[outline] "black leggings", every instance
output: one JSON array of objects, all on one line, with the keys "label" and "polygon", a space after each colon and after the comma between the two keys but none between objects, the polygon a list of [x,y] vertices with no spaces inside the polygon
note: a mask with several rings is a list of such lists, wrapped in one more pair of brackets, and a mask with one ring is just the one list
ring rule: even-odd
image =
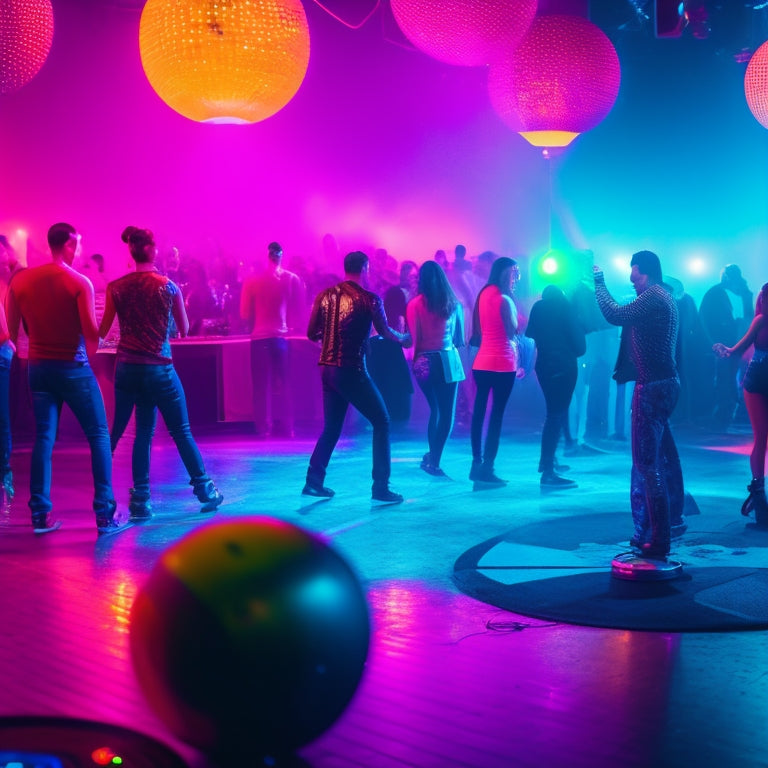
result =
[{"label": "black leggings", "polygon": [[[516,372],[499,372],[480,370],[473,370],[473,376],[476,386],[476,393],[471,426],[471,441],[473,460],[477,461],[482,459],[484,463],[493,466],[498,450],[503,417],[505,408],[511,394],[516,376]],[[486,414],[488,398],[493,391],[492,405],[489,418],[484,450],[482,446],[482,432]]]},{"label": "black leggings", "polygon": [[444,447],[453,427],[457,396],[458,382],[446,382],[439,354],[429,354],[429,375],[425,378],[417,377],[417,383],[424,394],[430,410],[428,426],[428,441],[432,466],[439,467]]}]

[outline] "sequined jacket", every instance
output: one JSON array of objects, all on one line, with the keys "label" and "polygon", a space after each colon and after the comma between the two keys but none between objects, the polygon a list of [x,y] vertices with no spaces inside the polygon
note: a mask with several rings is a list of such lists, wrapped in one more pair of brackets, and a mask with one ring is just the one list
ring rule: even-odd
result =
[{"label": "sequined jacket", "polygon": [[628,328],[630,336],[629,343],[631,359],[637,370],[637,383],[645,383],[677,377],[677,368],[675,360],[679,322],[677,308],[672,296],[661,284],[650,285],[628,304],[620,305],[613,299],[606,287],[603,274],[595,273],[595,295],[603,316],[612,324]]},{"label": "sequined jacket", "polygon": [[352,281],[344,281],[320,293],[314,301],[308,325],[307,336],[311,341],[322,341],[319,365],[355,368],[366,371],[365,357],[372,325],[382,337],[401,343],[408,337],[389,327],[381,298]]}]

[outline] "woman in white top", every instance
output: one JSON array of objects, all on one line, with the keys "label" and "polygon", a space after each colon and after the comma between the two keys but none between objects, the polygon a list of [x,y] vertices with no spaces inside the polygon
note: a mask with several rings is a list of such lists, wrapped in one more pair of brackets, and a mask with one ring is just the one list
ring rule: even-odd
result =
[{"label": "woman in white top", "polygon": [[463,310],[447,279],[444,271],[436,261],[426,261],[419,270],[417,294],[407,305],[407,324],[414,342],[413,374],[430,407],[428,427],[429,452],[425,454],[420,468],[434,476],[446,476],[440,465],[444,447],[453,427],[458,386],[458,382],[465,378],[457,348],[463,345],[464,333]]}]

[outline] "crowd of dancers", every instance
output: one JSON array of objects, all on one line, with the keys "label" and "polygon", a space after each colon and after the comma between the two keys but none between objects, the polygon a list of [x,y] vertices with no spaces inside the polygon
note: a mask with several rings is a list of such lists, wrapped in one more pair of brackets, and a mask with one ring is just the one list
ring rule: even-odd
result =
[{"label": "crowd of dancers", "polygon": [[[555,456],[560,439],[570,440],[569,410],[591,334],[610,326],[622,329],[614,373],[618,387],[633,381],[631,417],[632,465],[630,498],[634,528],[631,545],[647,557],[666,558],[673,538],[685,531],[683,476],[669,422],[686,384],[685,341],[691,333],[689,302],[663,274],[658,256],[645,250],[632,256],[630,277],[636,296],[618,303],[609,293],[599,267],[569,295],[550,284],[526,312],[514,298],[521,271],[515,260],[484,251],[472,265],[459,245],[450,264],[443,250],[422,264],[402,262],[396,284],[360,250],[345,255],[343,280],[327,275],[307,302],[307,280],[283,267],[283,248],[275,241],[267,247],[267,265],[241,282],[237,303],[239,320],[250,333],[255,429],[260,435],[292,435],[288,336],[302,331],[319,345],[324,424],[308,466],[303,494],[328,499],[335,493],[324,483],[332,453],[341,435],[349,404],[373,426],[372,501],[397,504],[404,499],[390,487],[390,409],[369,370],[372,343],[391,345],[402,365],[389,367],[384,378],[413,378],[429,406],[425,453],[420,466],[428,475],[446,477],[440,461],[455,420],[460,386],[471,376],[469,479],[478,484],[504,486],[496,466],[505,409],[517,378],[530,363],[526,338],[535,346],[534,369],[546,403],[539,464],[542,488],[575,488]],[[136,268],[106,285],[99,324],[92,281],[72,267],[81,252],[81,237],[73,226],[60,222],[48,230],[51,263],[10,272],[4,312],[0,312],[0,442],[4,497],[14,495],[10,461],[9,372],[19,334],[28,335],[28,374],[36,429],[31,461],[29,504],[34,532],[42,534],[58,529],[51,502],[51,457],[62,405],[66,402],[82,427],[91,448],[96,526],[102,536],[151,519],[150,453],[159,410],[178,449],[202,512],[213,512],[224,499],[208,474],[190,429],[185,396],[171,357],[170,336],[190,333],[190,297],[156,262],[158,250],[151,231],[128,226],[122,236]],[[744,400],[754,434],[749,495],[741,511],[755,514],[758,526],[768,527],[764,471],[768,424],[768,329],[764,321],[768,283],[761,290],[753,313],[750,293],[737,266],[728,265],[719,284],[707,292],[697,314],[697,332],[707,336],[716,361],[714,417],[726,424],[736,414],[739,361],[747,348],[755,348],[743,379]],[[115,374],[115,414],[110,432],[102,397],[89,363],[102,339],[109,337],[115,319],[119,325]],[[133,413],[136,423],[127,519],[118,513],[111,482],[111,457]],[[738,315],[753,318],[739,338]]]}]

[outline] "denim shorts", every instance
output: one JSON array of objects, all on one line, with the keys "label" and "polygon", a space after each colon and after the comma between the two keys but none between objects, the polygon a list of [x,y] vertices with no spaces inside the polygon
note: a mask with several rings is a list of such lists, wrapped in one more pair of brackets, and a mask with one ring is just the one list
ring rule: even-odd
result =
[{"label": "denim shorts", "polygon": [[743,383],[744,390],[752,394],[757,394],[768,396],[768,351],[764,350],[755,350],[753,357],[747,368]]}]

